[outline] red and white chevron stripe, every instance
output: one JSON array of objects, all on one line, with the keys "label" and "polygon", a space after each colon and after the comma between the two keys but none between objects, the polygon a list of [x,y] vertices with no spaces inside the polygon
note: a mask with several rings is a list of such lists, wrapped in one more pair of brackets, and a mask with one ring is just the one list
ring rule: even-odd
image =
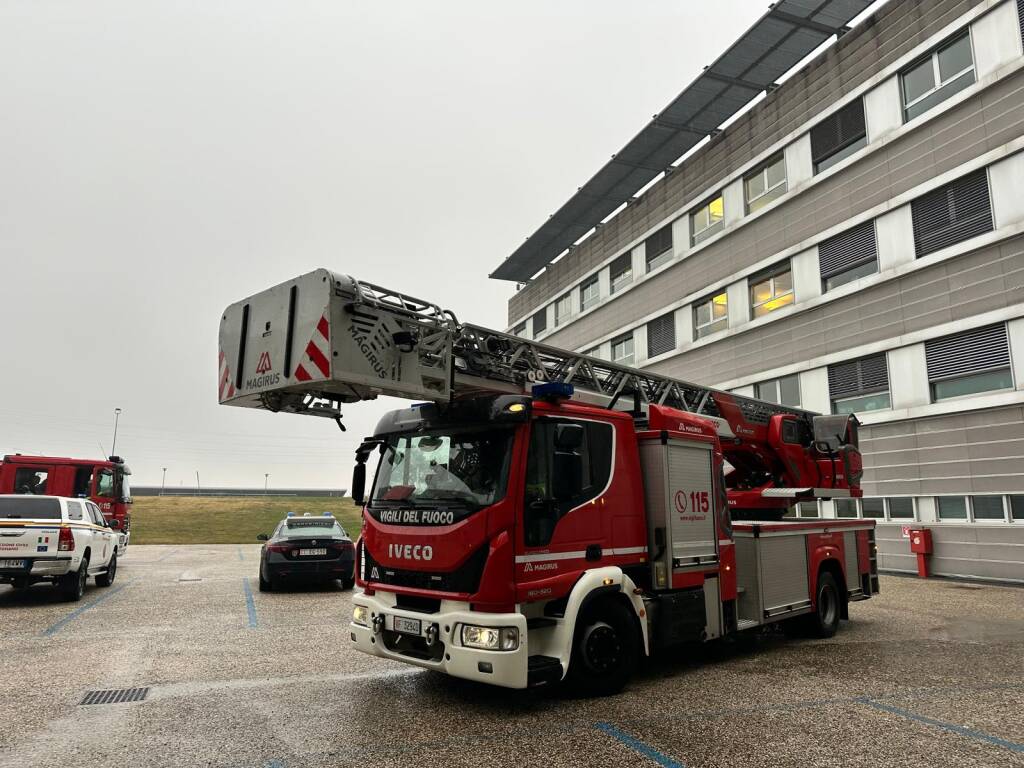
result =
[{"label": "red and white chevron stripe", "polygon": [[308,381],[314,378],[328,378],[330,374],[329,352],[330,354],[329,340],[330,328],[326,316],[322,316],[317,325],[312,338],[307,345],[305,352],[307,360],[297,365],[294,372],[294,377],[300,381]]},{"label": "red and white chevron stripe", "polygon": [[219,353],[219,401],[223,401],[234,396],[235,392],[234,384],[229,380],[231,379],[229,367],[226,361],[226,357],[222,350]]}]

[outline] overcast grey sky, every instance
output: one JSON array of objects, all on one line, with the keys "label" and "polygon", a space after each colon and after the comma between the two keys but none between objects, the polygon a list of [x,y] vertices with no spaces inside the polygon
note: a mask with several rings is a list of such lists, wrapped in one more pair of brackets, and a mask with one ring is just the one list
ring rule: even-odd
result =
[{"label": "overcast grey sky", "polygon": [[349,405],[344,436],[330,421],[217,406],[217,321],[228,303],[321,265],[437,301],[466,321],[503,328],[512,284],[488,280],[488,273],[767,8],[767,2],[723,0],[710,4],[668,0],[627,3],[608,0],[398,2],[187,0],[4,0],[0,5],[0,316],[4,351],[0,384],[0,451],[95,457],[110,447],[114,407],[123,408],[116,450],[130,461],[136,483],[158,483],[166,465],[168,485],[194,484],[197,469],[205,486],[260,485],[269,471],[271,486],[348,486],[354,445],[396,401]]}]

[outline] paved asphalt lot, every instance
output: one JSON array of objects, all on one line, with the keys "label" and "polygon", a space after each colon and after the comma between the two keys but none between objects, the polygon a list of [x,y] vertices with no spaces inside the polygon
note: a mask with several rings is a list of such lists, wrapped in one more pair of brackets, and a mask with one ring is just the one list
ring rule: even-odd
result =
[{"label": "paved asphalt lot", "polygon": [[[883,577],[881,596],[852,606],[853,618],[831,642],[762,638],[751,647],[692,650],[652,663],[624,694],[604,700],[575,700],[555,691],[509,691],[466,683],[354,653],[347,647],[351,594],[336,589],[263,594],[256,591],[256,546],[132,546],[110,590],[90,586],[81,604],[64,603],[44,584],[22,593],[0,586],[0,766],[213,766],[267,768],[314,766],[676,766],[1024,766],[1024,589]],[[87,690],[150,686],[143,702],[87,706],[78,705]]]}]

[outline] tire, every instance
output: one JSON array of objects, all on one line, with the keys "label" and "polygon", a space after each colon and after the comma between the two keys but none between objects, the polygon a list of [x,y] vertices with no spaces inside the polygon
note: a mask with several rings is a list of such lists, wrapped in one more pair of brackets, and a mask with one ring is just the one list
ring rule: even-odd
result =
[{"label": "tire", "polygon": [[259,575],[259,592],[269,592],[272,590],[272,586],[270,582],[264,579],[263,574],[261,568]]},{"label": "tire", "polygon": [[634,673],[640,653],[640,641],[634,619],[629,610],[616,600],[603,600],[588,609],[577,621],[569,667],[568,680],[573,689],[585,696],[605,696],[617,693],[623,689]]},{"label": "tire", "polygon": [[112,555],[107,567],[107,571],[104,573],[96,576],[96,584],[100,587],[107,587],[111,586],[116,576],[117,564],[117,556],[116,553]]},{"label": "tire", "polygon": [[84,594],[85,588],[88,578],[88,559],[83,558],[79,570],[76,572],[65,575],[61,580],[60,584],[60,588],[65,598],[69,601],[75,602],[80,601]]},{"label": "tire", "polygon": [[341,588],[346,591],[353,589],[355,585],[355,577],[345,577],[341,579],[340,578]]},{"label": "tire", "polygon": [[806,632],[809,636],[819,638],[829,638],[835,635],[839,625],[842,604],[839,589],[835,579],[831,573],[823,572],[819,574],[816,591],[815,611],[804,618]]}]

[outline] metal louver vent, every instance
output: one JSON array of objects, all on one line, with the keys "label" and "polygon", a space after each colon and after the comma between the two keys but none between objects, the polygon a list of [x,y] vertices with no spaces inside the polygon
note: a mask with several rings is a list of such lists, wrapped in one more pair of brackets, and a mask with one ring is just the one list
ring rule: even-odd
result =
[{"label": "metal louver vent", "polygon": [[928,341],[925,345],[927,368],[929,382],[1009,367],[1010,357],[1005,324],[998,324]]},{"label": "metal louver vent", "polygon": [[145,700],[150,687],[138,687],[132,688],[87,691],[79,705],[97,705],[123,703]]},{"label": "metal louver vent", "polygon": [[1024,42],[1024,0],[1017,0],[1017,6],[1018,16],[1022,40]]},{"label": "metal louver vent", "polygon": [[647,323],[648,357],[653,357],[674,350],[676,345],[675,332],[674,313],[671,312]]},{"label": "metal louver vent", "polygon": [[889,386],[886,355],[882,353],[877,355],[828,366],[828,375],[830,398],[836,399],[887,391]]},{"label": "metal louver vent", "polygon": [[620,275],[631,269],[632,261],[632,256],[629,250],[612,261],[610,265],[610,273],[612,282]]},{"label": "metal louver vent", "polygon": [[916,255],[920,257],[986,232],[993,230],[993,224],[986,169],[981,169],[912,201],[912,213]]},{"label": "metal louver vent", "polygon": [[653,259],[672,248],[673,243],[672,238],[672,225],[668,224],[660,229],[645,240],[645,246],[646,260],[649,264]]},{"label": "metal louver vent", "polygon": [[811,129],[810,134],[812,154],[812,161],[815,166],[841,150],[866,136],[864,107],[862,98],[858,98]]},{"label": "metal louver vent", "polygon": [[822,242],[819,246],[819,255],[821,278],[824,280],[869,262],[877,261],[877,247],[874,221],[870,220],[849,230]]}]

